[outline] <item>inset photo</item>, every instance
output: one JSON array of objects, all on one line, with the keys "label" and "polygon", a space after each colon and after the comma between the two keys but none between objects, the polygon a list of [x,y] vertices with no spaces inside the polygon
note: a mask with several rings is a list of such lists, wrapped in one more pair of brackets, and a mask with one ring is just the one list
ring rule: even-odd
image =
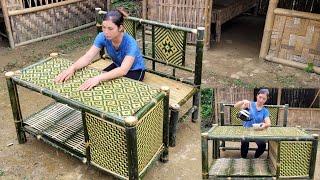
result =
[{"label": "inset photo", "polygon": [[206,100],[202,101],[201,145],[202,153],[202,174],[204,179],[208,178],[231,177],[253,177],[312,178],[320,176],[317,170],[319,167],[320,149],[318,145],[320,129],[320,89],[302,88],[295,89],[291,88],[263,88],[246,89],[244,88],[223,88],[209,89],[202,93],[202,97],[211,95],[210,102]]}]

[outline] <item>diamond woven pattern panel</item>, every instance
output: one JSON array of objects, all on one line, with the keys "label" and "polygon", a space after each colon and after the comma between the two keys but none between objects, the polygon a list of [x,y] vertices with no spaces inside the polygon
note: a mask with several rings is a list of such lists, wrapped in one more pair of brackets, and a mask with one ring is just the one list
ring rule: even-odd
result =
[{"label": "diamond woven pattern panel", "polygon": [[80,91],[78,87],[88,79],[102,73],[94,68],[83,68],[82,70],[78,70],[72,78],[63,83],[54,83],[54,78],[61,72],[72,64],[69,60],[61,58],[54,58],[34,66],[22,70],[21,74],[17,76],[20,79],[31,83],[42,88],[47,89],[59,94],[64,97],[80,102],[85,105],[100,111],[115,115],[119,117],[124,117],[132,115],[149,102],[159,93],[159,89],[154,88],[143,83],[126,78],[119,78],[101,83],[99,85],[88,91]]}]

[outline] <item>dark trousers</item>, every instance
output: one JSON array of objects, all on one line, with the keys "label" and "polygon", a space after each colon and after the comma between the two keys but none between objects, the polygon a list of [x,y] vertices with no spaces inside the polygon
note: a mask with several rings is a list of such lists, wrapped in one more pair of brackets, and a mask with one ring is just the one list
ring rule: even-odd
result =
[{"label": "dark trousers", "polygon": [[[128,71],[128,73],[124,76],[135,80],[142,81],[144,79],[145,71],[146,70],[131,70],[133,71]],[[107,72],[112,70],[116,68],[117,66],[113,63],[104,69],[103,70],[103,71],[107,71]]]},{"label": "dark trousers", "polygon": [[[258,148],[255,153],[254,158],[259,158],[264,152],[266,148],[266,143],[267,142],[259,140],[261,141],[255,141],[256,145],[257,143]],[[246,158],[248,153],[249,147],[249,141],[247,141],[241,140],[241,156],[242,158]]]}]

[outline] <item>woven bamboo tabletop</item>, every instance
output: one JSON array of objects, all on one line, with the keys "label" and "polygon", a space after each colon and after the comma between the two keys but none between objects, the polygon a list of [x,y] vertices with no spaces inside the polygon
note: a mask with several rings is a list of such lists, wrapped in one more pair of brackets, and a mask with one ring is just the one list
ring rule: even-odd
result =
[{"label": "woven bamboo tabletop", "polygon": [[135,113],[159,94],[160,90],[147,85],[141,82],[135,81],[128,78],[119,78],[101,83],[91,90],[83,91],[79,91],[79,86],[88,79],[102,73],[95,68],[83,68],[82,70],[78,70],[72,78],[63,83],[54,83],[54,78],[61,72],[72,64],[69,60],[61,58],[52,58],[52,59],[33,65],[21,70],[22,71],[14,76],[14,80],[19,81],[24,83],[28,83],[28,86],[40,88],[46,90],[53,94],[57,94],[67,99],[78,102],[80,104],[92,108],[101,112],[114,115],[120,117],[132,116]]}]

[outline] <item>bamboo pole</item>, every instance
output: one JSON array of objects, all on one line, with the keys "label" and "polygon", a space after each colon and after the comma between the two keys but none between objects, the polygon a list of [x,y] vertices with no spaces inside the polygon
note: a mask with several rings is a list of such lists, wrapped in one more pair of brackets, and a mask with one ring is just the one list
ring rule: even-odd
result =
[{"label": "bamboo pole", "polygon": [[274,9],[277,7],[279,0],[270,0],[265,24],[263,38],[261,43],[261,47],[260,51],[259,58],[264,59],[267,55],[270,44],[271,39],[271,35],[274,22],[275,15],[274,13]]},{"label": "bamboo pole", "polygon": [[298,11],[285,9],[280,8],[276,8],[274,11],[275,14],[278,15],[294,17],[307,19],[311,20],[320,21],[320,14],[311,13]]},{"label": "bamboo pole", "polygon": [[[69,0],[67,1],[62,1],[58,3],[49,4],[47,5],[41,6],[30,8],[20,10],[16,10],[10,11],[8,13],[9,16],[13,16],[25,14],[41,11],[57,7],[61,6],[68,5],[79,2],[84,1],[86,0]],[[4,1],[6,0],[1,0]]]},{"label": "bamboo pole", "polygon": [[281,101],[281,96],[282,88],[278,88],[277,97],[277,105],[280,105]]},{"label": "bamboo pole", "polygon": [[[301,63],[297,62],[284,59],[270,56],[271,55],[268,55],[263,59],[277,63],[283,64],[286,65],[297,68],[302,69],[304,69],[308,67],[308,65],[306,64]],[[320,74],[320,67],[315,67],[314,65],[313,70],[314,72],[318,74]]]},{"label": "bamboo pole", "polygon": [[4,18],[7,34],[9,42],[10,47],[13,48],[15,47],[14,42],[13,36],[12,34],[10,21],[9,17],[8,10],[6,2],[6,0],[0,0],[1,5]]},{"label": "bamboo pole", "polygon": [[55,37],[68,33],[83,29],[90,27],[95,25],[95,22],[92,22],[90,23],[76,27],[76,28],[69,29],[65,31],[50,35],[34,39],[17,44],[14,45],[16,46],[21,46],[35,42],[44,40]]}]

